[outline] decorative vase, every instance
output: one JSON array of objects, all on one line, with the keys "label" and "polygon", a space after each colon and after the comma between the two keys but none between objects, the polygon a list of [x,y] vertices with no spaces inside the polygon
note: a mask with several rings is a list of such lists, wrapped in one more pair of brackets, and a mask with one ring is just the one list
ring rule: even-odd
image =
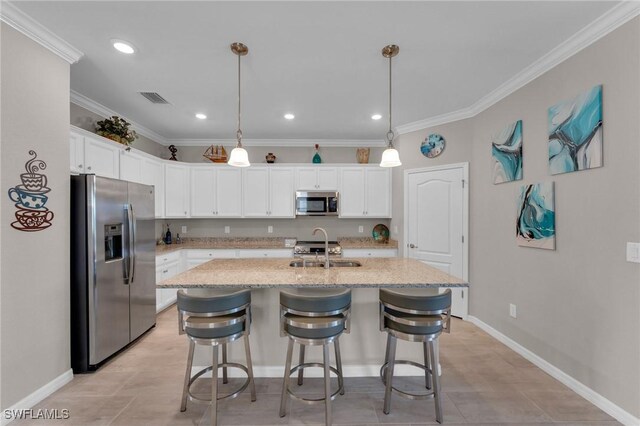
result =
[{"label": "decorative vase", "polygon": [[277,157],[272,153],[268,153],[265,157],[267,163],[271,164],[275,163],[275,161]]},{"label": "decorative vase", "polygon": [[320,156],[318,151],[319,149],[319,145],[317,144],[315,144],[315,154],[312,159],[312,163],[317,164],[323,163],[322,162],[321,156]]},{"label": "decorative vase", "polygon": [[370,148],[357,148],[356,153],[357,162],[360,164],[368,164],[369,160]]}]

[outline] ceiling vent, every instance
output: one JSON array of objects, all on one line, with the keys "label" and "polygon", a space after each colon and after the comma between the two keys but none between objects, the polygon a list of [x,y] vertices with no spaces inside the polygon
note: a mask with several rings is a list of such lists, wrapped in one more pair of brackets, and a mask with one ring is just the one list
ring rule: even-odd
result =
[{"label": "ceiling vent", "polygon": [[152,103],[157,104],[169,104],[169,102],[162,97],[162,96],[155,92],[139,92],[140,94]]}]

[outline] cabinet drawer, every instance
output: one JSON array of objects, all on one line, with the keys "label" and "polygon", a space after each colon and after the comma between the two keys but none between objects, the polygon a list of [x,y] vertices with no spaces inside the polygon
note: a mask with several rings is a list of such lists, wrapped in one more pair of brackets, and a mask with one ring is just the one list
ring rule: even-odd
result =
[{"label": "cabinet drawer", "polygon": [[398,257],[398,249],[343,249],[343,257],[349,258],[353,258],[364,257],[362,258],[370,257],[374,258],[391,257]]},{"label": "cabinet drawer", "polygon": [[237,258],[237,251],[234,249],[213,249],[207,250],[195,249],[191,249],[186,251],[186,257],[188,262],[191,259],[205,259],[205,260],[217,258]]},{"label": "cabinet drawer", "polygon": [[265,250],[255,249],[239,249],[238,252],[238,257],[241,258],[289,258],[293,257],[293,250],[289,249],[269,249]]},{"label": "cabinet drawer", "polygon": [[178,250],[176,251],[159,255],[156,256],[156,267],[158,268],[167,264],[167,263],[179,261],[180,259],[180,251]]}]

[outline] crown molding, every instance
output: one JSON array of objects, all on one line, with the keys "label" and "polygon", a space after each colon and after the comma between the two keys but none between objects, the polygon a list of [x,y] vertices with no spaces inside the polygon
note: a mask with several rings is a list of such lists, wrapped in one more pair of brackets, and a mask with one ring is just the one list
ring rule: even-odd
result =
[{"label": "crown molding", "polygon": [[[242,144],[245,146],[270,147],[313,147],[315,143],[323,147],[347,147],[351,148],[356,147],[383,147],[387,145],[383,139],[377,140],[347,139],[243,139]],[[221,145],[230,145],[235,146],[237,140],[233,139],[169,139],[166,144],[172,144],[176,146],[198,146]]]},{"label": "crown molding", "polygon": [[49,50],[70,64],[77,63],[84,53],[77,49],[16,7],[13,3],[4,0],[0,2],[0,20]]},{"label": "crown molding", "polygon": [[[75,104],[103,117],[107,118],[115,115],[120,116],[120,114],[101,104],[71,89],[70,94],[70,101]],[[134,130],[138,133],[160,144],[169,146],[170,142],[164,137],[150,129],[131,120],[127,119],[131,124]]]},{"label": "crown molding", "polygon": [[640,0],[627,0],[616,5],[543,56],[470,106],[456,111],[398,126],[398,134],[404,134],[476,116],[540,76],[637,16],[640,15]]}]

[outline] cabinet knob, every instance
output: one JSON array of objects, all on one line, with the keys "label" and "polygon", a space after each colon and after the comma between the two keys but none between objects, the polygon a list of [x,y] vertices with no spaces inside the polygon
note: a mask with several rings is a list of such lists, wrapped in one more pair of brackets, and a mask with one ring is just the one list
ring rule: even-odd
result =
[{"label": "cabinet knob", "polygon": [[86,169],[91,170],[92,170],[92,167],[90,166]]},{"label": "cabinet knob", "polygon": [[81,165],[80,163],[77,167],[80,169],[84,168],[83,167],[82,163]]}]

